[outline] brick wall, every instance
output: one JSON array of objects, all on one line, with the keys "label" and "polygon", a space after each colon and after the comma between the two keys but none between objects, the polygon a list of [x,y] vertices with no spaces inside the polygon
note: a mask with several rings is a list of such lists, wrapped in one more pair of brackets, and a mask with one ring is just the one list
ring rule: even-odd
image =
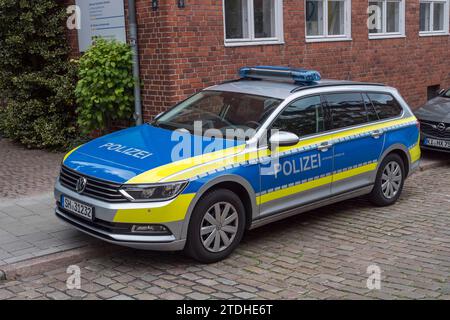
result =
[{"label": "brick wall", "polygon": [[232,78],[236,78],[237,69],[242,66],[263,64],[296,66],[317,69],[327,78],[363,81],[381,82],[397,87],[410,105],[415,108],[425,103],[427,94],[427,86],[439,84],[443,87],[450,87],[450,70],[447,65],[450,60],[450,36],[419,37],[419,0],[406,0],[406,38],[369,40],[366,22],[367,0],[352,0],[352,41],[313,43],[305,43],[304,0],[284,0],[284,27],[285,45],[248,46],[240,47],[224,47],[224,41],[222,0],[186,0],[186,8],[179,9],[175,1],[160,1],[158,12],[151,11],[151,0],[137,0],[141,69],[143,85],[143,100],[144,116],[146,120],[201,88]]}]

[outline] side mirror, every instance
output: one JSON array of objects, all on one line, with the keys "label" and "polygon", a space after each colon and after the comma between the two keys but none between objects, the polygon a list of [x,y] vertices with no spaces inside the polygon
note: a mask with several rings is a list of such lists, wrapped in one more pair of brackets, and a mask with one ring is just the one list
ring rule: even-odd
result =
[{"label": "side mirror", "polygon": [[284,131],[278,131],[271,136],[269,143],[269,147],[276,146],[282,147],[293,146],[297,144],[300,140],[300,139],[296,134]]},{"label": "side mirror", "polygon": [[437,96],[441,96],[447,91],[445,89],[440,89],[442,90],[439,90],[437,94],[439,95]]}]

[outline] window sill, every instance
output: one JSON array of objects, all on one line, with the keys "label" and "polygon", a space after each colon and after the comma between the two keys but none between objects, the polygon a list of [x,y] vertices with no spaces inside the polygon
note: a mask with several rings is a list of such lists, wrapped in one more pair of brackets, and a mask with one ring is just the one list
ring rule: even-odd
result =
[{"label": "window sill", "polygon": [[387,39],[404,38],[406,38],[406,35],[402,34],[369,34],[369,40]]},{"label": "window sill", "polygon": [[333,42],[348,41],[352,41],[352,38],[350,37],[306,37],[305,40],[307,43],[322,42]]},{"label": "window sill", "polygon": [[250,46],[271,45],[283,45],[286,43],[282,40],[270,40],[266,41],[262,40],[253,40],[249,41],[225,41],[224,45],[226,46],[224,47],[231,47]]},{"label": "window sill", "polygon": [[449,36],[450,34],[448,32],[444,32],[442,31],[440,32],[419,32],[419,36],[422,37],[439,36]]}]

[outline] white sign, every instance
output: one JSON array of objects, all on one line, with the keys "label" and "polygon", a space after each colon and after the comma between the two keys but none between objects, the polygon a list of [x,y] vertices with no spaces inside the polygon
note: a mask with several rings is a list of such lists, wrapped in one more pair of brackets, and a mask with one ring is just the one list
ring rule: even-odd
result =
[{"label": "white sign", "polygon": [[124,4],[124,0],[76,0],[76,4],[80,7],[81,19],[81,27],[78,31],[78,39],[80,52],[85,52],[92,44],[93,37],[101,37],[107,39],[115,39],[122,42],[126,42],[125,15]]}]

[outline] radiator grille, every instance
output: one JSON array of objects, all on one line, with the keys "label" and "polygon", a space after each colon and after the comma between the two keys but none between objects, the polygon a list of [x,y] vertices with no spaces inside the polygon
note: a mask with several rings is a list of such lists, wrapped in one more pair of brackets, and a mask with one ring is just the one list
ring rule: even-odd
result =
[{"label": "radiator grille", "polygon": [[93,178],[88,176],[83,175],[75,171],[64,166],[62,166],[60,174],[60,183],[65,187],[71,190],[76,192],[76,185],[78,180],[83,177],[87,179],[87,182],[85,190],[82,195],[109,202],[127,202],[127,200],[119,191],[120,186],[122,185],[111,182]]},{"label": "radiator grille", "polygon": [[421,125],[421,130],[425,135],[437,138],[444,139],[450,139],[450,124],[444,124],[445,128],[444,130],[438,128],[440,124],[442,127],[442,123],[436,122],[424,121],[420,121]]}]

